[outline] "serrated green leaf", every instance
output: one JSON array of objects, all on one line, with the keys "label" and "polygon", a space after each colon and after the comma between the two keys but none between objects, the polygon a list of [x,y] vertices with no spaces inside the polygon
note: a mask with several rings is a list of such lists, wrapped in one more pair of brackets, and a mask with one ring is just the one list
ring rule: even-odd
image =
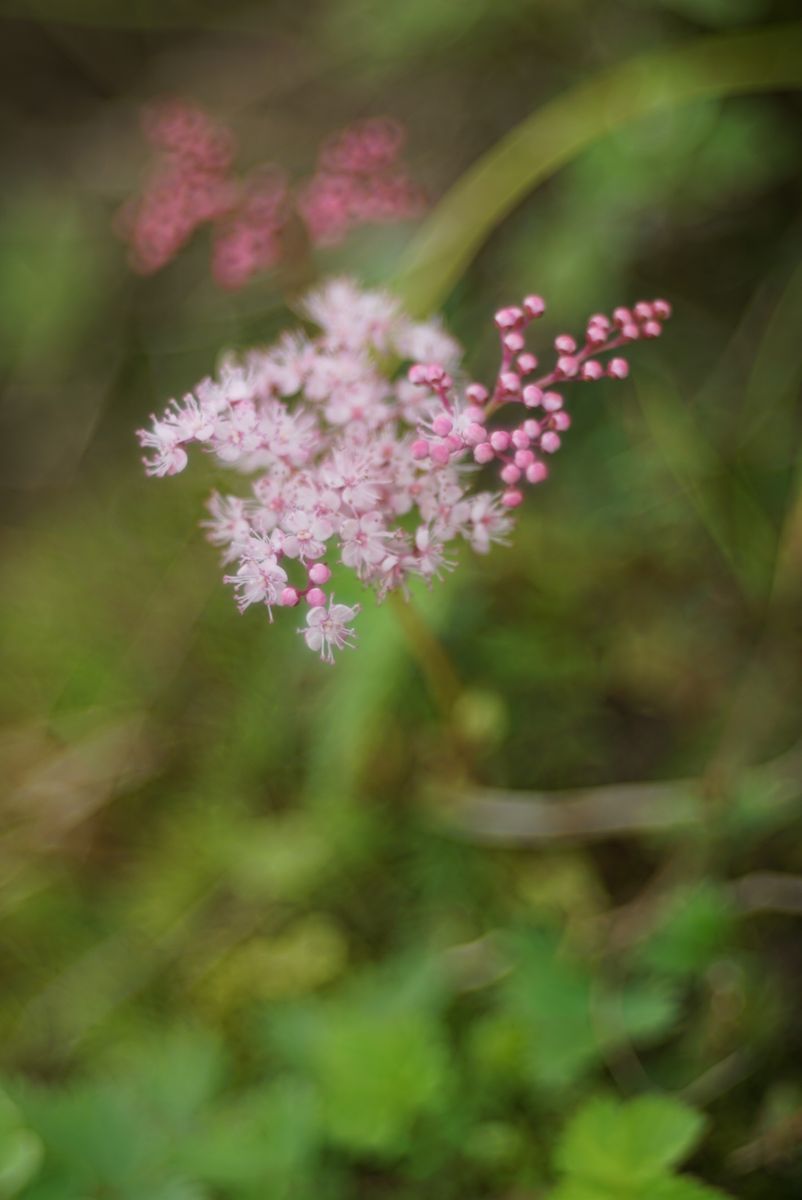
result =
[{"label": "serrated green leaf", "polygon": [[449,1071],[444,1042],[434,1021],[425,1014],[369,1011],[354,1006],[329,1014],[314,1056],[314,1069],[321,1096],[323,1122],[329,1137],[351,1149],[381,1155],[398,1155],[406,1150],[412,1124],[419,1115],[436,1111],[444,1100]]},{"label": "serrated green leaf", "polygon": [[555,1165],[564,1173],[597,1186],[624,1189],[648,1184],[685,1157],[701,1134],[705,1118],[678,1101],[664,1096],[646,1096],[623,1104],[611,1098],[599,1097],[586,1104],[572,1120],[564,1132],[555,1156]]}]

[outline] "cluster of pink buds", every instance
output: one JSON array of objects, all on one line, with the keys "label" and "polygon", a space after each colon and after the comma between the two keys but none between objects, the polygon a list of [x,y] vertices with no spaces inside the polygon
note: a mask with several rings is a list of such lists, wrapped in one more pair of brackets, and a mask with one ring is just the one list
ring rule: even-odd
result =
[{"label": "cluster of pink buds", "polygon": [[299,191],[298,208],[314,244],[337,245],[353,228],[367,224],[391,223],[421,216],[426,204],[425,195],[411,178],[401,159],[406,133],[399,123],[386,118],[375,118],[359,122],[329,139],[321,149],[315,174]]},{"label": "cluster of pink buds", "polygon": [[[273,609],[305,606],[304,641],[326,661],[353,641],[352,624],[360,605],[337,603],[328,588],[337,565],[382,597],[418,578],[429,584],[454,566],[450,548],[462,540],[480,554],[508,538],[523,482],[540,483],[546,476],[545,456],[554,454],[569,423],[557,387],[575,381],[625,377],[629,368],[622,357],[599,358],[641,337],[656,337],[671,309],[660,300],[590,318],[582,346],[565,333],[555,339],[556,364],[538,377],[536,356],[525,348],[524,329],[545,310],[543,300],[534,296],[496,315],[502,345],[500,369],[492,389],[464,379],[460,369],[462,350],[437,321],[413,322],[388,293],[361,290],[348,280],[331,280],[306,299],[305,313],[321,332],[286,334],[271,347],[224,360],[217,377],[205,379],[139,433],[148,474],[167,477],[185,469],[191,444],[251,481],[248,495],[212,495],[207,535],[234,567],[223,578],[233,587],[240,610],[263,604],[272,620]],[[481,466],[498,464],[502,488],[487,491],[476,487]],[[394,360],[413,364],[390,377],[383,365]],[[523,417],[505,420],[513,405],[521,405]]]},{"label": "cluster of pink buds", "polygon": [[[511,509],[523,503],[522,484],[539,484],[549,476],[547,458],[558,451],[571,421],[561,389],[568,383],[627,378],[630,369],[627,359],[618,355],[603,362],[600,357],[642,338],[657,338],[672,310],[666,300],[640,301],[632,309],[619,307],[609,316],[597,313],[588,320],[582,341],[567,333],[553,339],[554,360],[544,372],[537,355],[527,349],[525,330],[546,311],[542,297],[530,294],[519,306],[506,307],[496,312],[495,321],[501,339],[501,365],[492,390],[474,381],[464,389],[464,403],[455,392],[453,380],[439,364],[411,366],[408,380],[436,395],[440,406],[413,443],[413,453],[418,461],[429,459],[439,467],[470,454],[479,466],[496,462],[503,487],[500,503]],[[514,423],[490,430],[489,419],[501,410],[513,411],[512,406],[518,406]]]},{"label": "cluster of pink buds", "polygon": [[243,287],[252,277],[276,266],[284,251],[284,232],[294,212],[305,225],[312,245],[338,244],[356,226],[400,221],[420,215],[425,205],[423,193],[413,182],[400,158],[404,142],[403,126],[383,117],[361,121],[329,139],[321,150],[314,175],[294,188],[281,168],[266,163],[244,178],[234,173],[235,141],[231,132],[196,106],[177,99],[148,107],[143,116],[144,132],[156,155],[141,193],[121,207],[116,226],[128,245],[131,265],[138,273],[151,274],[170,262],[201,225],[212,227],[212,275],[220,286],[233,290]]}]

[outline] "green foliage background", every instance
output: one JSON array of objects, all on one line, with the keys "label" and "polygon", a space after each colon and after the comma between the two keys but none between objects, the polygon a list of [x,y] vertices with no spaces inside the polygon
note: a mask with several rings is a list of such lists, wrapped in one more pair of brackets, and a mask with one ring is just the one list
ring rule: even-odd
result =
[{"label": "green foliage background", "polygon": [[[352,1197],[523,1200],[792,1200],[802,1192],[798,933],[802,904],[800,354],[800,34],[794,5],[765,0],[420,0],[242,4],[19,0],[3,8],[0,237],[0,367],[3,437],[0,909],[0,1200],[345,1200]],[[389,111],[409,124],[412,165],[439,203],[421,229],[366,230],[316,266],[396,287],[419,312],[442,304],[477,376],[494,369],[493,309],[533,289],[548,295],[553,333],[638,295],[668,295],[676,311],[663,342],[634,350],[632,381],[576,396],[574,430],[548,485],[530,498],[513,545],[461,568],[410,614],[366,604],[358,649],[327,671],[300,644],[292,622],[237,616],[196,523],[213,471],[145,482],[131,431],[213,366],[222,349],[267,340],[286,324],[293,277],[265,279],[232,298],[211,287],[203,237],[154,279],[132,277],[110,224],[143,167],[137,108],[164,91],[190,95],[233,123],[249,163],[272,157],[303,173],[322,135],[357,116]]]}]

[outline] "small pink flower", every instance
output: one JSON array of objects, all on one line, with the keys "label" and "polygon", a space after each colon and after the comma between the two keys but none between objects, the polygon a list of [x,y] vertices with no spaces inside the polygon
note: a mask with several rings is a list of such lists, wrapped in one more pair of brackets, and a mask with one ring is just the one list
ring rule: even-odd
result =
[{"label": "small pink flower", "polygon": [[296,558],[303,562],[321,557],[325,552],[325,544],[334,534],[334,526],[332,522],[303,509],[294,509],[283,518],[282,527],[285,536],[283,540],[283,553],[290,558]]},{"label": "small pink flower", "polygon": [[300,630],[308,647],[319,654],[322,660],[330,663],[334,662],[334,651],[353,645],[355,635],[350,625],[360,610],[360,605],[349,606],[335,603],[332,597],[327,608],[322,606],[312,607],[308,613],[306,627]]}]

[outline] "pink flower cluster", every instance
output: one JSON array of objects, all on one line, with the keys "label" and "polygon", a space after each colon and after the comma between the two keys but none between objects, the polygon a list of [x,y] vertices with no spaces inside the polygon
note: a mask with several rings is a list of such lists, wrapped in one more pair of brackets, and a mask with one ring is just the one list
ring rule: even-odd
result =
[{"label": "pink flower cluster", "polygon": [[234,154],[232,134],[200,109],[176,100],[147,108],[143,114],[143,125],[146,137],[155,151],[155,159],[142,194],[125,203],[118,214],[118,230],[128,242],[132,267],[142,274],[155,272],[171,261],[200,225],[220,219],[237,205],[238,189],[230,175]]},{"label": "pink flower cluster", "polygon": [[334,245],[359,225],[393,222],[419,216],[425,207],[424,193],[414,184],[400,158],[405,138],[402,125],[385,118],[366,119],[333,136],[323,145],[313,177],[293,188],[282,169],[267,163],[243,179],[234,173],[235,142],[232,133],[198,107],[174,99],[146,109],[143,120],[145,134],[156,155],[142,192],[122,206],[117,221],[119,231],[128,244],[131,264],[138,273],[151,274],[169,263],[201,225],[212,225],[212,272],[217,284],[228,289],[240,289],[256,274],[274,268],[283,254],[283,234],[294,212],[304,222],[312,245]]},{"label": "pink flower cluster", "polygon": [[388,223],[420,216],[425,208],[425,194],[413,181],[400,160],[406,134],[400,123],[384,118],[361,121],[329,139],[321,149],[315,174],[301,189],[298,196],[298,208],[314,244],[329,245],[339,244],[350,230],[361,225]]},{"label": "pink flower cluster", "polygon": [[[568,333],[554,338],[555,363],[539,375],[539,358],[526,348],[525,329],[546,310],[543,298],[530,294],[518,305],[498,310],[494,319],[501,338],[501,366],[492,390],[477,382],[467,385],[463,401],[451,377],[441,364],[416,364],[408,371],[411,382],[437,394],[441,407],[430,423],[422,427],[411,449],[415,459],[443,466],[470,453],[478,465],[497,463],[503,488],[501,503],[511,509],[523,502],[522,483],[539,484],[549,476],[545,456],[551,456],[561,447],[561,435],[572,426],[561,391],[553,390],[573,381],[590,382],[606,378],[624,379],[630,371],[627,359],[615,356],[604,363],[598,357],[638,340],[659,337],[672,309],[666,300],[640,301],[631,309],[619,306],[611,316],[596,314],[589,318],[582,343]],[[517,404],[523,412],[512,426],[490,430],[487,422],[500,408]]]},{"label": "pink flower cluster", "polygon": [[[555,339],[556,363],[538,377],[536,356],[526,349],[524,330],[546,307],[536,295],[495,315],[501,338],[501,366],[491,389],[458,375],[462,350],[437,321],[414,322],[388,293],[361,290],[348,280],[332,280],[305,299],[305,314],[320,328],[317,336],[289,332],[271,347],[224,360],[216,379],[208,378],[139,433],[148,474],[165,477],[183,471],[192,442],[251,480],[248,496],[214,494],[209,503],[208,536],[233,568],[224,578],[233,588],[241,611],[256,603],[267,608],[308,606],[303,638],[326,661],[354,639],[351,626],[360,606],[337,603],[327,589],[337,562],[382,597],[418,577],[429,583],[454,565],[449,547],[462,539],[481,554],[508,537],[523,481],[534,484],[547,478],[546,457],[554,453],[570,423],[556,385],[627,375],[627,360],[615,356],[604,366],[598,357],[636,340],[658,336],[671,309],[661,299],[589,319],[581,346],[566,333]],[[495,491],[475,488],[481,465],[496,464],[503,486]],[[393,360],[414,364],[391,379],[380,364]]]}]

